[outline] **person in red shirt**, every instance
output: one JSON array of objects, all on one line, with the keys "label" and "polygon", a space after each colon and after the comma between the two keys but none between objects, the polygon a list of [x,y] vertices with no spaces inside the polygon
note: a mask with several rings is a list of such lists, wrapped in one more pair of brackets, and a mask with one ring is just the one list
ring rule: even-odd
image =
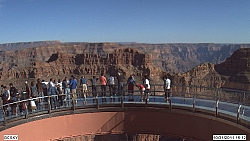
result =
[{"label": "person in red shirt", "polygon": [[103,73],[102,73],[100,77],[99,77],[101,85],[102,97],[102,102],[106,102],[106,88],[107,80]]},{"label": "person in red shirt", "polygon": [[145,88],[142,84],[138,84],[137,86],[140,92],[141,97],[141,101],[143,101],[144,97],[143,99],[144,95]]}]

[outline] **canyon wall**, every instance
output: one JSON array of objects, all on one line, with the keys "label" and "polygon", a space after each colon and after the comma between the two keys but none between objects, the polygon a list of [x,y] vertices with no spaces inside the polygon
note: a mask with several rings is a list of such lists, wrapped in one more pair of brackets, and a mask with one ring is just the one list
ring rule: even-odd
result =
[{"label": "canyon wall", "polygon": [[[119,71],[128,76],[134,73],[137,77],[141,77],[145,74],[149,74],[153,79],[154,83],[162,83],[161,77],[166,74],[170,73],[173,84],[188,85],[198,85],[218,88],[223,87],[250,89],[248,85],[249,81],[249,50],[250,44],[141,44],[133,43],[129,44],[109,43],[63,43],[57,41],[45,43],[33,43],[5,44],[0,46],[9,47],[0,51],[0,83],[11,83],[17,84],[29,79],[34,80],[39,77],[47,80],[51,77],[59,77],[70,76],[72,73],[78,76],[85,75],[99,75],[104,72],[107,76],[110,74],[115,74]],[[43,44],[43,46],[38,46]]]}]

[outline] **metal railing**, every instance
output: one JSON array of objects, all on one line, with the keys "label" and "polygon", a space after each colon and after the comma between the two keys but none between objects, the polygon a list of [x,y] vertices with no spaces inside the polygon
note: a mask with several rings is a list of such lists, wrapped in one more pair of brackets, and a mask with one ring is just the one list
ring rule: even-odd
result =
[{"label": "metal railing", "polygon": [[[90,86],[88,92],[82,93],[80,90],[75,94],[66,95],[64,94],[48,96],[32,98],[18,101],[13,103],[9,103],[1,106],[0,119],[0,124],[3,128],[10,123],[24,119],[31,119],[32,117],[36,117],[44,115],[48,115],[49,118],[51,114],[64,111],[73,112],[73,113],[79,109],[100,109],[106,107],[124,108],[134,106],[161,108],[186,110],[193,112],[208,114],[212,116],[223,118],[242,125],[250,129],[250,92],[246,91],[220,88],[214,88],[199,86],[191,86],[175,85],[171,86],[169,102],[165,100],[163,85],[155,84],[151,86],[150,91],[142,93],[136,86],[133,92],[127,90],[127,85],[122,90],[118,90],[117,85],[113,90],[107,88],[105,92],[101,91],[100,86],[97,86],[97,92],[92,92]],[[31,107],[35,103],[37,107]]]}]

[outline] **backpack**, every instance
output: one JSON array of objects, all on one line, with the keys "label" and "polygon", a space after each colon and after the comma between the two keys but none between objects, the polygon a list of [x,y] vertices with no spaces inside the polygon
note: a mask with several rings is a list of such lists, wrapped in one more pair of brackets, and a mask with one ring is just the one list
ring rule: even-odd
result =
[{"label": "backpack", "polygon": [[3,94],[2,99],[6,101],[7,100],[9,100],[10,96],[8,91],[6,90],[4,90]]},{"label": "backpack", "polygon": [[111,84],[115,84],[115,81],[113,76],[109,78],[110,85]]},{"label": "backpack", "polygon": [[18,93],[16,88],[15,87],[11,87],[10,90],[10,96],[12,97],[16,97],[17,93]]}]

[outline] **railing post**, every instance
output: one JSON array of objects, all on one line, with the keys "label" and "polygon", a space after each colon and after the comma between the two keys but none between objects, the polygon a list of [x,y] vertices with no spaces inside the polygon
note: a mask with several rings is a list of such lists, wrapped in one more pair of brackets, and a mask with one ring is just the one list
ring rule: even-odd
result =
[{"label": "railing post", "polygon": [[3,125],[6,126],[7,122],[6,118],[6,114],[7,114],[5,110],[4,111],[4,106],[2,106],[3,116],[4,120]]},{"label": "railing post", "polygon": [[241,104],[240,104],[237,111],[237,117],[236,122],[238,125],[240,118],[240,112]]},{"label": "railing post", "polygon": [[84,101],[83,105],[87,105],[87,92],[83,92]]},{"label": "railing post", "polygon": [[218,109],[219,99],[217,98],[216,105],[215,109],[216,107],[215,112],[215,117],[219,116],[218,115]]},{"label": "railing post", "polygon": [[238,94],[238,104],[242,103],[241,102],[241,94],[236,92],[235,92],[237,96]]},{"label": "railing post", "polygon": [[99,101],[97,97],[96,98],[97,107],[95,108],[99,109]]},{"label": "railing post", "polygon": [[76,98],[76,94],[72,94],[72,110],[75,111]]},{"label": "railing post", "polygon": [[196,95],[194,95],[193,100],[193,112],[195,112],[195,105]]},{"label": "railing post", "polygon": [[123,95],[122,97],[121,95],[121,107],[123,110],[124,106]]},{"label": "railing post", "polygon": [[51,114],[51,105],[50,100],[51,102],[50,98],[51,100],[51,96],[49,96],[48,99],[48,113]]},{"label": "railing post", "polygon": [[172,102],[170,98],[169,101],[169,108],[172,109]]},{"label": "railing post", "polygon": [[154,103],[155,101],[155,84],[154,86]]},{"label": "railing post", "polygon": [[[28,119],[28,111],[27,100],[25,103],[25,119]],[[28,100],[28,102],[29,102],[29,101]]]},{"label": "railing post", "polygon": [[244,115],[245,107],[244,105],[246,104],[246,95],[244,91],[243,98],[243,102],[242,107],[243,107],[242,111],[242,115]]}]

